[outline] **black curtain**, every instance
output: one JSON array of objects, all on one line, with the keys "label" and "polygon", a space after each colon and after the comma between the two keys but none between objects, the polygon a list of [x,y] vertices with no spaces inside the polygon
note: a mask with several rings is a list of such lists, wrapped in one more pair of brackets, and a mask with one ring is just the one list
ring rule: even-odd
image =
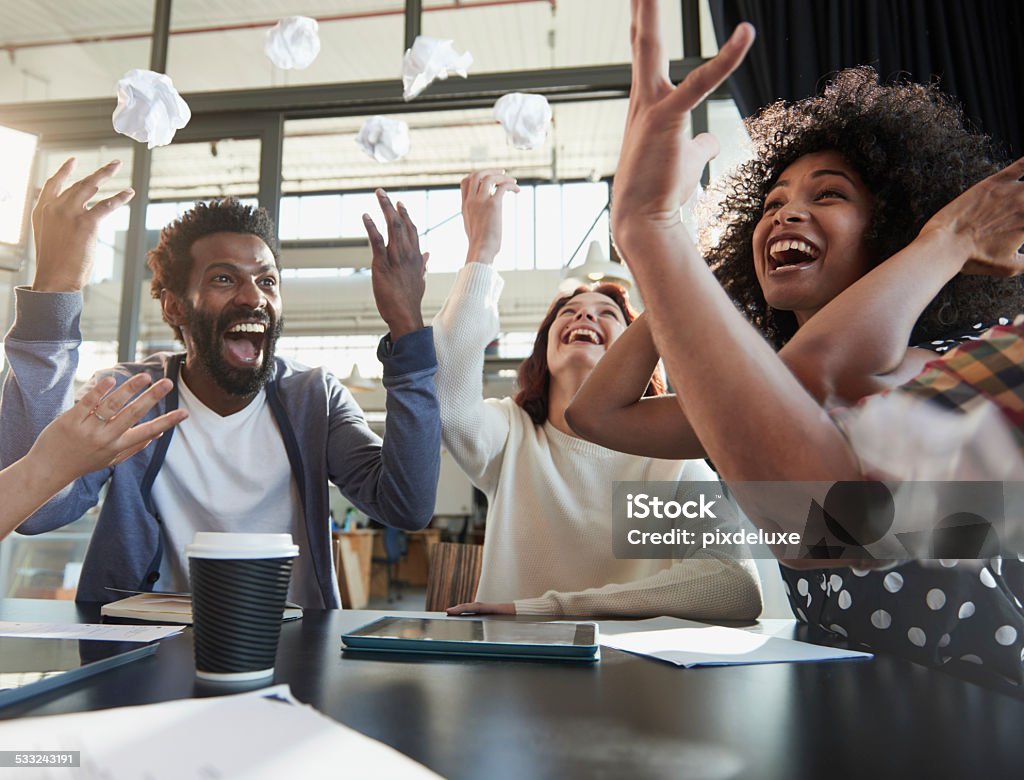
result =
[{"label": "black curtain", "polygon": [[1020,0],[709,0],[716,37],[720,46],[739,22],[750,21],[757,29],[758,37],[745,63],[731,78],[730,85],[741,114],[745,117],[777,99],[797,100],[817,93],[828,75],[844,68],[865,64],[874,66],[884,81],[903,75],[923,84],[937,78],[941,88],[958,99],[976,128],[992,136],[1013,159],[1024,154],[1024,2]]}]

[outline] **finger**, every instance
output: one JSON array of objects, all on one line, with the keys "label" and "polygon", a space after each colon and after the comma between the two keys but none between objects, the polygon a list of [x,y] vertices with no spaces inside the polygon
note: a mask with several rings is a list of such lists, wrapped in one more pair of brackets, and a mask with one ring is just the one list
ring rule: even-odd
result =
[{"label": "finger", "polygon": [[386,250],[385,243],[383,238],[369,214],[364,213],[362,217],[365,230],[366,230],[370,244],[372,254],[375,261],[382,257],[386,256]]},{"label": "finger", "polygon": [[719,155],[720,149],[720,145],[716,137],[710,133],[705,133],[699,134],[692,139],[693,146],[699,153],[705,165]]},{"label": "finger", "polygon": [[496,169],[487,169],[476,174],[476,180],[474,190],[474,194],[480,197],[486,197],[490,195],[496,179],[500,177],[504,176],[504,172]]},{"label": "finger", "polygon": [[994,175],[1001,178],[1008,178],[1014,181],[1020,181],[1024,174],[1024,157],[1021,157]]},{"label": "finger", "polygon": [[47,206],[59,196],[64,184],[75,167],[76,158],[70,156],[60,167],[44,184],[33,208],[31,216],[31,221],[33,232],[33,239],[37,252],[42,242],[42,237],[43,224]]},{"label": "finger", "polygon": [[61,196],[61,200],[71,207],[83,208],[98,192],[102,183],[114,175],[121,165],[120,160],[114,160],[98,169],[88,176],[77,182],[67,189]]},{"label": "finger", "polygon": [[92,414],[96,406],[103,398],[114,386],[117,381],[112,377],[108,376],[98,380],[87,392],[83,394],[76,404],[74,408],[78,413],[79,420],[83,420]]},{"label": "finger", "polygon": [[500,203],[503,197],[506,192],[511,192],[520,193],[520,188],[514,179],[509,179],[498,184],[495,189],[494,198]]},{"label": "finger", "polygon": [[[110,420],[117,415],[134,396],[152,381],[147,374],[136,374],[124,382],[118,387],[103,398],[93,409],[93,413]],[[129,423],[123,427],[128,427]]]},{"label": "finger", "polygon": [[633,67],[631,89],[636,91],[638,96],[652,95],[660,85],[669,81],[669,66],[668,59],[664,54],[660,24],[659,0],[632,0],[630,35]]},{"label": "finger", "polygon": [[460,187],[462,202],[465,203],[469,192],[473,182],[473,174],[469,174],[462,179],[460,183]]},{"label": "finger", "polygon": [[468,603],[464,603],[447,608],[446,613],[453,616],[457,615],[472,614],[476,614],[477,608],[479,606],[477,602],[472,602]]},{"label": "finger", "polygon": [[118,462],[121,462],[142,449],[155,439],[188,417],[187,411],[179,409],[167,413],[150,421],[134,426],[121,435],[118,441],[121,451],[118,456]]},{"label": "finger", "polygon": [[126,461],[139,452],[146,448],[155,439],[148,439],[140,443],[127,449],[123,449],[106,465],[111,466],[116,466]]},{"label": "finger", "polygon": [[384,217],[388,234],[388,244],[390,245],[401,226],[400,221],[400,217],[385,190],[379,189],[375,192]]},{"label": "finger", "polygon": [[89,209],[89,212],[98,218],[102,218],[115,211],[119,208],[131,201],[135,193],[133,189],[129,188],[97,203]]},{"label": "finger", "polygon": [[486,199],[493,196],[500,183],[511,179],[502,171],[488,171],[482,176],[478,185],[477,194],[479,198]]},{"label": "finger", "polygon": [[124,432],[140,420],[162,399],[173,389],[173,383],[168,379],[162,379],[129,403],[123,405],[116,413],[111,423],[116,431]]},{"label": "finger", "polygon": [[426,271],[426,267],[429,260],[430,255],[429,251],[422,253],[422,260],[424,269],[424,273]]},{"label": "finger", "polygon": [[399,201],[397,205],[398,210],[401,220],[401,224],[397,238],[402,249],[412,249],[417,255],[420,254],[418,232],[415,225],[404,204]]},{"label": "finger", "polygon": [[50,200],[60,194],[64,184],[74,169],[76,162],[76,157],[71,157],[66,160],[50,178],[46,181],[41,190],[37,202],[37,206],[42,203]]},{"label": "finger", "polygon": [[722,83],[742,62],[753,43],[755,38],[755,30],[751,24],[743,22],[735,29],[729,39],[716,56],[691,72],[666,101],[677,111],[689,111]]}]

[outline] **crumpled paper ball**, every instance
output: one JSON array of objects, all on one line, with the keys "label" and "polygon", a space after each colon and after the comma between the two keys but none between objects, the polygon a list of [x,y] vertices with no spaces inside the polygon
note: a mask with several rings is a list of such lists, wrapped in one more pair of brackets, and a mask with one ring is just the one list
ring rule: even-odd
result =
[{"label": "crumpled paper ball", "polygon": [[174,87],[171,79],[164,74],[142,69],[131,69],[117,83],[118,104],[112,116],[114,130],[137,141],[147,143],[149,149],[171,143],[177,129],[185,127],[191,118],[191,111]]},{"label": "crumpled paper ball", "polygon": [[281,19],[274,27],[267,31],[264,48],[265,55],[277,67],[284,70],[293,69],[301,70],[310,66],[320,53],[320,41],[318,35],[318,22],[314,19],[302,16],[292,16]]},{"label": "crumpled paper ball", "polygon": [[552,111],[547,99],[543,95],[516,92],[504,95],[494,105],[493,112],[495,119],[501,123],[514,147],[523,150],[531,150],[542,146],[546,138],[547,130],[552,118]]},{"label": "crumpled paper ball", "polygon": [[403,121],[395,120],[382,116],[375,116],[365,121],[357,135],[355,141],[366,153],[378,162],[386,163],[395,161],[405,156],[410,150],[409,126]]},{"label": "crumpled paper ball", "polygon": [[417,36],[411,48],[405,52],[402,63],[403,97],[407,102],[420,94],[429,84],[438,79],[445,80],[453,73],[466,79],[473,60],[471,53],[467,51],[461,55],[457,54],[453,47],[453,41],[437,39],[426,36]]}]

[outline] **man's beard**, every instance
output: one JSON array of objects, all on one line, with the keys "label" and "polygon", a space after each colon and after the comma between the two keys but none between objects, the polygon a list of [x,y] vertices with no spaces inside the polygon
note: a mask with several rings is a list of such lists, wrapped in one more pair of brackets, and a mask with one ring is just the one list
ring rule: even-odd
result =
[{"label": "man's beard", "polygon": [[[277,341],[281,334],[283,326],[283,320],[273,318],[265,311],[241,307],[223,310],[218,318],[195,308],[186,300],[185,311],[190,335],[195,347],[197,357],[209,375],[222,390],[235,396],[250,397],[259,392],[270,378]],[[241,320],[262,322],[267,327],[261,365],[248,369],[240,369],[229,364],[222,354],[223,334],[231,324]]]}]

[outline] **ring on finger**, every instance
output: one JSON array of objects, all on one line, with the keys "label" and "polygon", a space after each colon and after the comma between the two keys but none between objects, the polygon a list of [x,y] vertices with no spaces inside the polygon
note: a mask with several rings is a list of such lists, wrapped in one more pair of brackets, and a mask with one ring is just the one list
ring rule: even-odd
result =
[{"label": "ring on finger", "polygon": [[92,414],[98,420],[102,423],[107,423],[112,418],[102,416],[100,413],[94,410]]}]

